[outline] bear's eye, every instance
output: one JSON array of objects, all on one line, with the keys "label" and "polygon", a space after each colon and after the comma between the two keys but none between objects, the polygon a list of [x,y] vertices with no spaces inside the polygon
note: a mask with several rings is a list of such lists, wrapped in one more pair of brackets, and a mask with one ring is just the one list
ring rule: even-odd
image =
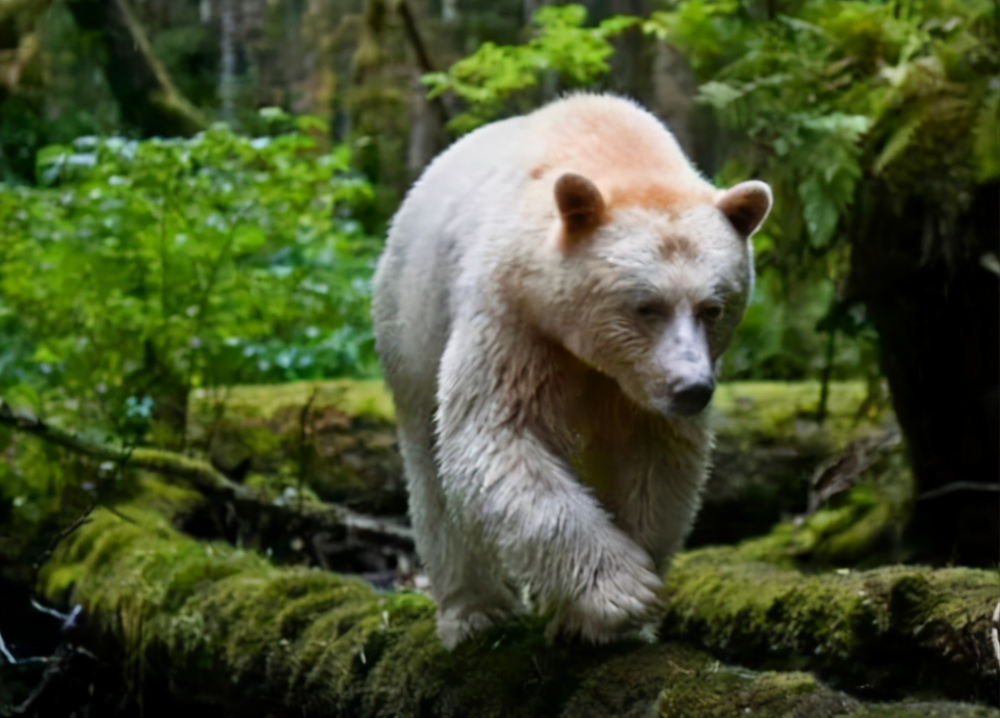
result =
[{"label": "bear's eye", "polygon": [[710,322],[714,322],[720,319],[723,315],[724,311],[722,305],[710,305],[702,308],[699,312],[699,316],[703,321]]},{"label": "bear's eye", "polygon": [[646,319],[658,318],[663,316],[665,312],[665,307],[662,302],[655,300],[651,300],[639,304],[636,308],[636,312],[641,318]]}]

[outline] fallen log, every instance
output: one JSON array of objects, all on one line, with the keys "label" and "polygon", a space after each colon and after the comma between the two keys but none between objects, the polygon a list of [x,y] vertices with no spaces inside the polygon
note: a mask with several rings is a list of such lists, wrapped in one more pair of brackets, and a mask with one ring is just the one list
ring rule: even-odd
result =
[{"label": "fallen log", "polygon": [[385,548],[395,553],[412,554],[414,549],[412,530],[398,519],[391,517],[374,517],[359,513],[347,507],[322,502],[300,495],[275,497],[232,481],[206,461],[165,450],[142,447],[124,449],[90,441],[46,422],[28,412],[15,410],[0,397],[0,424],[90,459],[115,465],[123,469],[145,471],[165,477],[192,488],[209,500],[190,510],[198,515],[193,520],[209,520],[224,526],[214,528],[215,536],[222,535],[238,545],[247,544],[265,549],[282,539],[286,543],[294,537],[303,537],[313,544],[312,557],[322,565],[330,565],[328,547],[340,548],[338,555],[343,560],[331,562],[338,568],[358,571],[385,570],[385,566],[371,566],[362,561],[343,562],[345,554],[353,558],[355,546]]},{"label": "fallen log", "polygon": [[157,676],[169,682],[171,692],[187,701],[216,707],[227,716],[464,716],[689,716],[925,716],[998,718],[993,708],[951,702],[867,703],[826,686],[808,672],[751,671],[721,664],[707,653],[677,644],[624,644],[607,647],[545,646],[538,621],[525,620],[492,630],[448,655],[434,636],[432,602],[421,594],[378,592],[357,579],[311,569],[275,567],[260,556],[223,544],[198,542],[173,530],[166,519],[137,504],[122,507],[118,515],[98,508],[92,519],[64,540],[40,574],[39,591],[51,601],[80,603],[88,616],[94,651],[119,656],[140,684]]},{"label": "fallen log", "polygon": [[894,695],[919,692],[995,704],[1000,696],[997,660],[991,645],[992,614],[1000,595],[1000,577],[994,572],[962,568],[931,569],[917,566],[890,566],[864,571],[842,570],[811,575],[758,560],[773,555],[767,538],[736,546],[699,549],[678,556],[671,567],[663,595],[665,614],[660,634],[702,646],[724,660],[786,668],[808,667],[850,691]]},{"label": "fallen log", "polygon": [[[395,434],[395,417],[390,396],[381,380],[343,380],[231,387],[216,392],[200,391],[193,394],[188,421],[188,444],[232,476],[242,471],[271,475],[299,475],[323,499],[374,514],[403,514],[406,509],[406,492]],[[857,438],[882,433],[894,424],[887,409],[857,422],[856,413],[865,400],[865,388],[860,382],[836,382],[831,388],[826,421],[821,427],[813,417],[820,394],[820,383],[736,382],[719,385],[714,402],[713,420],[718,430],[713,459],[714,468],[689,545],[733,543],[752,535],[762,535],[785,516],[807,512],[811,477],[819,464]]]}]

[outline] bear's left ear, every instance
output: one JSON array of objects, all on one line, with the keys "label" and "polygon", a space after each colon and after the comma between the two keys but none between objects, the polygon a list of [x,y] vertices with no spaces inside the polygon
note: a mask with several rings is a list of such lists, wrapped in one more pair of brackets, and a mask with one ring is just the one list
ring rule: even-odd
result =
[{"label": "bear's left ear", "polygon": [[772,193],[770,187],[764,182],[754,180],[740,183],[725,191],[719,196],[716,202],[716,206],[727,218],[740,235],[746,238],[750,237],[764,222],[772,206]]},{"label": "bear's left ear", "polygon": [[558,178],[554,188],[555,200],[562,220],[564,249],[572,248],[577,242],[602,223],[605,217],[605,202],[599,190],[593,182],[584,176],[573,173],[565,173]]}]

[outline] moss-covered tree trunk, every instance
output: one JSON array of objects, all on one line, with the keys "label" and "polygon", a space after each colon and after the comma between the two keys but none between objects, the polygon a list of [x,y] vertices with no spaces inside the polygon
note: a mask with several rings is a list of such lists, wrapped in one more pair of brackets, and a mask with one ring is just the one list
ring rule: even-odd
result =
[{"label": "moss-covered tree trunk", "polygon": [[39,47],[38,36],[35,27],[38,19],[49,6],[49,0],[0,0],[0,105],[17,88],[23,70],[37,55]]},{"label": "moss-covered tree trunk", "polygon": [[144,31],[125,0],[70,0],[67,5],[80,29],[93,34],[100,52],[105,75],[125,121],[140,131],[143,136],[191,136],[206,127],[206,120],[176,89],[167,73],[155,56]]},{"label": "moss-covered tree trunk", "polygon": [[1000,190],[996,182],[979,187],[970,208],[955,220],[941,214],[950,208],[932,205],[915,197],[904,202],[894,198],[891,188],[874,182],[861,193],[860,221],[852,239],[851,294],[866,305],[879,332],[883,370],[890,384],[896,415],[909,444],[919,497],[909,533],[926,558],[976,565],[996,565],[998,558],[1000,527],[1000,394],[1000,277],[996,263],[998,249],[997,200]]},{"label": "moss-covered tree trunk", "polygon": [[[919,671],[953,662],[924,664],[907,656],[916,646],[932,644],[899,618],[913,615],[912,607],[885,606],[883,588],[902,584],[871,573],[842,584],[822,580],[822,591],[788,594],[795,573],[766,567],[754,580],[758,588],[773,586],[764,598],[785,597],[783,614],[746,589],[738,568],[703,559],[682,563],[668,590],[668,633],[689,634],[693,615],[703,604],[723,621],[736,636],[754,635],[761,644],[782,619],[785,627],[774,634],[779,645],[798,635],[802,668],[810,665],[810,657],[827,650],[827,660],[892,660],[917,671],[919,701],[872,704],[830,688],[803,671],[754,671],[724,665],[701,650],[674,643],[625,643],[609,647],[545,646],[538,621],[511,622],[446,654],[434,635],[433,604],[420,594],[377,592],[359,579],[308,569],[275,567],[259,556],[221,544],[200,543],[177,533],[150,506],[177,511],[177,489],[118,506],[116,514],[99,508],[91,521],[66,538],[41,573],[39,589],[48,600],[81,603],[88,617],[89,646],[106,658],[118,658],[138,686],[157,686],[176,702],[216,707],[220,715],[327,716],[687,716],[1000,716],[994,708],[935,700],[931,685],[919,686]],[[942,584],[952,590],[952,608],[980,610],[979,584],[992,579],[986,572]],[[733,575],[735,591],[710,582]],[[718,641],[724,631],[717,622],[705,643]],[[858,597],[859,586],[871,586],[871,602]],[[930,585],[938,585],[937,573],[923,572]],[[905,628],[894,640],[891,629]],[[933,601],[922,605],[933,615]],[[799,606],[806,620],[796,621]],[[766,647],[757,658],[768,660]]]}]

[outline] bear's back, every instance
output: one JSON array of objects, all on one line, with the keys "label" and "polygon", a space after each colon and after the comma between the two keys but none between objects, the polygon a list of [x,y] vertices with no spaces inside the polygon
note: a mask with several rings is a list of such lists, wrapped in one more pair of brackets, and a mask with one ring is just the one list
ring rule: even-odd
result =
[{"label": "bear's back", "polygon": [[509,208],[522,191],[517,181],[524,118],[515,118],[488,125],[462,138],[434,160],[408,194],[393,220],[374,280],[373,317],[378,351],[399,405],[401,391],[435,385],[438,362],[447,341],[459,272],[465,256],[487,234],[483,228],[495,225],[498,208]]},{"label": "bear's back", "polygon": [[715,190],[694,168],[669,130],[653,115],[630,100],[610,95],[577,94],[543,107],[528,117],[528,133],[538,143],[528,175],[539,181],[539,195],[549,191],[557,178],[565,172],[572,172],[588,177],[600,190],[608,207],[637,206],[668,211],[677,211],[715,200]]}]

